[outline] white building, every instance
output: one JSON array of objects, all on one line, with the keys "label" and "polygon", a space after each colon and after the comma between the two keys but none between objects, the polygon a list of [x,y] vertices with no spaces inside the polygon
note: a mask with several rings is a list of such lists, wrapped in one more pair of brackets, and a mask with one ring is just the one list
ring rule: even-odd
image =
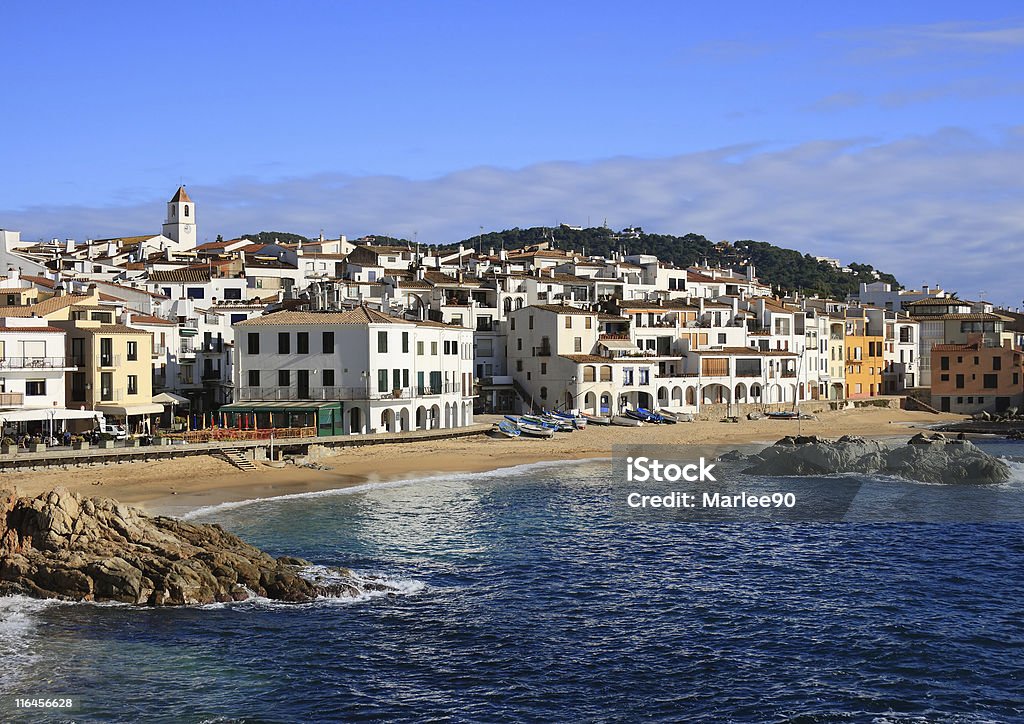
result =
[{"label": "white building", "polygon": [[7,410],[42,409],[63,409],[65,405],[65,373],[74,369],[65,356],[65,330],[50,326],[46,320],[38,317],[5,317],[0,320],[0,408]]},{"label": "white building", "polygon": [[431,322],[416,322],[388,316],[363,306],[349,311],[281,311],[235,324],[235,408],[315,401],[340,401],[343,424],[338,432],[350,434],[461,427],[473,421],[473,330]]}]

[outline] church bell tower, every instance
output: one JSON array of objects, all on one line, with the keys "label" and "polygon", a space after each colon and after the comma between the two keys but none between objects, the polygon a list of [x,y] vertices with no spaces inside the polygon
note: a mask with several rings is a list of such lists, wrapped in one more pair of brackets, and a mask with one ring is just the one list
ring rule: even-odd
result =
[{"label": "church bell tower", "polygon": [[180,187],[167,205],[167,217],[162,229],[163,235],[175,241],[182,248],[192,248],[196,247],[197,235],[195,216],[195,205],[187,194],[184,185]]}]

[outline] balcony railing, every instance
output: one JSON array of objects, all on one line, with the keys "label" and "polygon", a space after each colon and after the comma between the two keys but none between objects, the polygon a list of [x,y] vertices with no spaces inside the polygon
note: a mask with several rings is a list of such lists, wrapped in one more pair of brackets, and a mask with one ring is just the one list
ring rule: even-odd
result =
[{"label": "balcony railing", "polygon": [[99,358],[99,366],[104,368],[111,367],[121,367],[121,355],[101,354]]},{"label": "balcony railing", "polygon": [[0,360],[0,369],[12,370],[19,369],[58,369],[77,366],[73,363],[72,358],[62,357],[5,357]]},{"label": "balcony railing", "polygon": [[0,406],[5,407],[9,407],[20,406],[24,404],[24,397],[23,393],[9,392],[2,392],[0,395]]},{"label": "balcony railing", "polygon": [[165,356],[168,348],[164,345],[154,345],[153,349],[152,356],[156,357],[161,358]]},{"label": "balcony railing", "polygon": [[458,394],[461,390],[461,383],[448,383],[435,387],[419,387],[397,388],[384,391],[362,387],[340,387],[336,386],[316,387],[301,390],[291,387],[242,387],[236,390],[236,398],[240,401],[270,401],[279,400],[284,401],[317,400],[368,401],[417,398],[435,396],[442,394]]},{"label": "balcony railing", "polygon": [[532,352],[533,356],[547,357],[551,356],[552,352],[552,348],[549,346],[541,346],[539,347],[533,347]]}]

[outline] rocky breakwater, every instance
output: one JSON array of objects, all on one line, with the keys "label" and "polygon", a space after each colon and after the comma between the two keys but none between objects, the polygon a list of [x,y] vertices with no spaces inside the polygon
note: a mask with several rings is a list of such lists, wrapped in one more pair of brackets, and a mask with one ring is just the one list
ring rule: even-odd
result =
[{"label": "rocky breakwater", "polygon": [[844,436],[836,440],[821,439],[815,436],[787,436],[755,455],[744,455],[737,452],[725,454],[721,459],[744,464],[744,473],[773,476],[799,476],[853,473],[892,475],[928,483],[946,483],[989,484],[1005,482],[1010,479],[1010,470],[1006,462],[985,452],[966,439],[950,439],[940,433],[930,434],[920,433],[903,445],[889,446],[882,443],[852,436]]},{"label": "rocky breakwater", "polygon": [[85,498],[64,489],[57,489],[34,498],[20,497],[11,490],[0,490],[0,595],[22,594],[33,597],[83,601],[109,601],[152,606],[203,604],[247,599],[255,595],[286,602],[306,602],[321,597],[359,596],[370,591],[389,591],[387,583],[361,578],[344,569],[323,569],[298,558],[274,557],[250,545],[216,525],[194,524],[168,517],[149,517],[137,509],[107,498]]}]

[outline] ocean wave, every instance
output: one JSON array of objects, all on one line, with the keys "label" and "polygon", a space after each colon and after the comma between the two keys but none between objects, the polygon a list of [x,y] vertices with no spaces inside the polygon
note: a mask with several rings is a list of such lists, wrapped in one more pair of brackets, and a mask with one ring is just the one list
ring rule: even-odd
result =
[{"label": "ocean wave", "polygon": [[345,487],[314,491],[232,501],[197,508],[180,515],[178,519],[187,520],[205,517],[221,511],[231,510],[262,503],[336,496],[364,493],[375,490],[404,487],[415,484],[468,478],[475,479],[486,479],[524,473],[541,469],[607,461],[611,458],[601,457],[567,460],[541,461],[476,472],[457,472],[384,481],[369,482]]},{"label": "ocean wave", "polygon": [[291,603],[267,598],[249,590],[249,597],[240,601],[222,602],[203,605],[200,609],[220,609],[229,608],[239,610],[298,609],[357,604],[379,598],[416,595],[426,590],[428,585],[416,579],[396,578],[383,573],[349,570],[349,576],[326,566],[314,565],[301,570],[303,577],[328,585],[335,584],[354,584],[362,592],[353,596],[321,596],[313,601],[302,603]]},{"label": "ocean wave", "polygon": [[17,683],[26,670],[39,658],[33,648],[34,633],[38,625],[37,615],[42,611],[58,603],[58,601],[37,599],[21,595],[0,597],[0,685],[4,688]]}]

